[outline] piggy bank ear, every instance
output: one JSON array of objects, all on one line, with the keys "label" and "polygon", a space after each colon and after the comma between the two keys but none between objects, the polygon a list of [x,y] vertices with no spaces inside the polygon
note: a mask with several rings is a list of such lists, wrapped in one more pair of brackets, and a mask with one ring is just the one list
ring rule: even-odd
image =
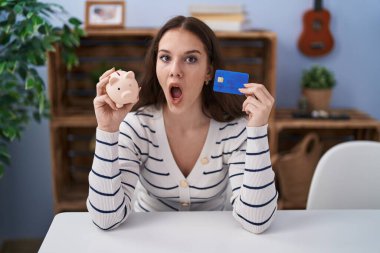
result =
[{"label": "piggy bank ear", "polygon": [[126,75],[126,78],[131,78],[135,79],[135,75],[133,71],[128,71]]},{"label": "piggy bank ear", "polygon": [[118,78],[116,77],[111,77],[109,83],[111,85],[115,84],[118,80]]}]

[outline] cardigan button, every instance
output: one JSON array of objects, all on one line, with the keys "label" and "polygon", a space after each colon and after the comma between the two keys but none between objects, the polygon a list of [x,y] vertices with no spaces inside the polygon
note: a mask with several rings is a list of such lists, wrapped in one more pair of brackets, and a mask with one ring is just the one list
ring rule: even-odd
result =
[{"label": "cardigan button", "polygon": [[187,181],[184,179],[185,180],[181,180],[180,183],[180,187],[185,188],[189,186]]},{"label": "cardigan button", "polygon": [[183,207],[188,207],[189,205],[190,204],[186,202],[182,202],[181,205]]},{"label": "cardigan button", "polygon": [[209,162],[208,158],[207,157],[203,157],[201,160],[201,164],[204,165],[208,164]]}]

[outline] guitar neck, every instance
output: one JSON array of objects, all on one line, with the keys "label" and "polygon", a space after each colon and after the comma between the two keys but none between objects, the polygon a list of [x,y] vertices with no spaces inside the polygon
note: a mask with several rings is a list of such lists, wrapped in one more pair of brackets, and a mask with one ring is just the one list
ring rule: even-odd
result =
[{"label": "guitar neck", "polygon": [[317,11],[321,11],[323,8],[323,0],[315,0],[314,3],[314,10]]}]

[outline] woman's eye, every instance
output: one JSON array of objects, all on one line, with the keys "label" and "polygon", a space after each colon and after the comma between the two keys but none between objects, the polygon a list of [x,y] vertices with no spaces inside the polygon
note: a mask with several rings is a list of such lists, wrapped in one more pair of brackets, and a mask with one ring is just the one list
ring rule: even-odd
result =
[{"label": "woman's eye", "polygon": [[197,58],[193,56],[190,56],[186,58],[186,62],[191,63],[195,63],[197,60]]},{"label": "woman's eye", "polygon": [[168,62],[170,59],[171,58],[167,55],[163,55],[159,57],[161,61],[162,60],[164,62]]}]

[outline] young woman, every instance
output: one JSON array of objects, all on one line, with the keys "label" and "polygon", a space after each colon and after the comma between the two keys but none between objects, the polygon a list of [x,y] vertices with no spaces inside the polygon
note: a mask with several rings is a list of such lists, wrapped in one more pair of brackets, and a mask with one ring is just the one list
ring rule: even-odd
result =
[{"label": "young woman", "polygon": [[214,92],[212,87],[214,71],[222,67],[221,56],[215,35],[207,25],[195,18],[179,16],[168,21],[159,31],[153,41],[146,56],[145,75],[141,83],[140,100],[136,105],[130,104],[118,109],[105,92],[104,88],[115,69],[108,70],[100,78],[94,105],[98,125],[96,133],[96,146],[92,169],[89,175],[89,192],[87,206],[94,223],[100,228],[106,230],[114,228],[128,218],[132,211],[168,211],[225,210],[227,187],[230,182],[232,190],[230,201],[233,209],[233,217],[246,229],[255,233],[261,233],[270,225],[277,207],[277,193],[274,182],[274,174],[272,170],[267,135],[267,123],[274,99],[262,84],[248,83],[241,91],[246,96],[239,96]]}]

